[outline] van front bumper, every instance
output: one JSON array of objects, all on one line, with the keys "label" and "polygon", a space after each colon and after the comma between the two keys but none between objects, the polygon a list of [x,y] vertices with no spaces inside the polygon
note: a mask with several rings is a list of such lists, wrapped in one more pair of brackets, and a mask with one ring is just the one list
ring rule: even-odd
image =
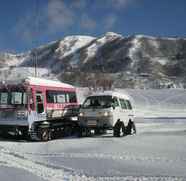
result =
[{"label": "van front bumper", "polygon": [[78,117],[79,123],[81,127],[97,128],[106,128],[104,129],[108,128],[108,129],[113,127],[113,120],[112,116],[104,116],[100,117]]}]

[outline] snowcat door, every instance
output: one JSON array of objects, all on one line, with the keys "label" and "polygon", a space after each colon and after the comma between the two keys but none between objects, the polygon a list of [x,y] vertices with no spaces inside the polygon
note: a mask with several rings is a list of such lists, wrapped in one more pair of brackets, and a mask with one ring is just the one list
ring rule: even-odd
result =
[{"label": "snowcat door", "polygon": [[38,114],[41,114],[45,112],[44,105],[44,97],[42,93],[41,92],[37,92],[36,95],[36,110]]},{"label": "snowcat door", "polygon": [[36,110],[38,118],[38,121],[41,121],[46,120],[46,114],[44,100],[44,94],[41,92],[36,92]]}]

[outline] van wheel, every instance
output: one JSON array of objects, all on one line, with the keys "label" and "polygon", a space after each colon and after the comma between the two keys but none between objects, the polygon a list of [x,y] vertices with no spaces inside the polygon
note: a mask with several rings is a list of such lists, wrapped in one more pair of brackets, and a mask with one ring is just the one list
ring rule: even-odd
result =
[{"label": "van wheel", "polygon": [[51,133],[49,129],[47,128],[42,128],[41,130],[40,139],[43,141],[49,141],[51,137]]},{"label": "van wheel", "polygon": [[78,136],[79,137],[83,137],[87,136],[87,130],[86,132],[87,128],[81,127],[79,127]]},{"label": "van wheel", "polygon": [[91,130],[88,128],[86,128],[86,137],[92,136],[91,135]]},{"label": "van wheel", "polygon": [[96,130],[95,128],[94,134],[97,135],[101,135],[101,131],[98,127]]},{"label": "van wheel", "polygon": [[124,136],[125,132],[125,127],[123,122],[119,121],[118,120],[113,129],[113,136],[115,137],[119,137]]}]

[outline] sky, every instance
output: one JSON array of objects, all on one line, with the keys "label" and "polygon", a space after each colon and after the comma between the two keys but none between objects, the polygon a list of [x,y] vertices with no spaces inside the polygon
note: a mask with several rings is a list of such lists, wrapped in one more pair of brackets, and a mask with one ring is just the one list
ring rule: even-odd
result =
[{"label": "sky", "polygon": [[4,52],[19,53],[24,52],[37,47],[56,40],[62,39],[66,36],[77,35],[102,36],[107,32],[113,32],[121,34],[124,36],[128,36],[137,34],[141,34],[153,36],[174,37],[186,37],[186,0],[0,0],[0,53]]}]

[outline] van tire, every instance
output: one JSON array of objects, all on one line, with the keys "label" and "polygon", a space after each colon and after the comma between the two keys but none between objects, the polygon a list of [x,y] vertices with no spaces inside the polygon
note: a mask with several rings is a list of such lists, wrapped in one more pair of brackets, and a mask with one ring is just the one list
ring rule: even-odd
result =
[{"label": "van tire", "polygon": [[90,137],[91,135],[91,130],[88,128],[86,128],[86,137]]},{"label": "van tire", "polygon": [[120,137],[125,135],[125,127],[123,122],[120,121],[116,123],[113,129],[113,136],[116,137]]},{"label": "van tire", "polygon": [[100,129],[98,127],[96,130],[95,128],[94,134],[97,135],[101,135],[102,133]]},{"label": "van tire", "polygon": [[79,126],[78,137],[83,137],[87,136],[86,128],[82,127],[80,127]]}]

